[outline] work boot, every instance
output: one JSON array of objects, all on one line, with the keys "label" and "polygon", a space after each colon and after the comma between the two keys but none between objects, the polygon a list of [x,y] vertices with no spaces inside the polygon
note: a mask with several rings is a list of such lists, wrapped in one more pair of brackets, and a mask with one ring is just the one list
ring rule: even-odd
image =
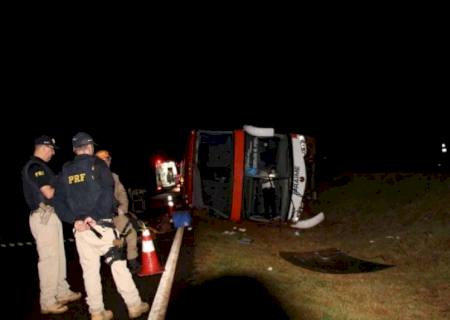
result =
[{"label": "work boot", "polygon": [[113,319],[113,312],[109,310],[103,310],[102,312],[98,313],[91,314],[91,320],[108,320]]},{"label": "work boot", "polygon": [[47,307],[42,307],[41,309],[41,313],[44,314],[60,314],[66,312],[68,309],[68,307],[59,303],[55,303],[57,304]]},{"label": "work boot", "polygon": [[130,271],[132,274],[136,274],[140,271],[141,267],[141,266],[137,258],[129,260],[128,261],[128,267]]},{"label": "work boot", "polygon": [[58,302],[61,304],[66,304],[80,299],[82,295],[80,292],[73,292],[71,291],[70,293],[60,298],[57,298]]},{"label": "work boot", "polygon": [[129,318],[136,318],[140,316],[149,310],[149,304],[144,302],[141,302],[141,303],[135,306],[128,308]]}]

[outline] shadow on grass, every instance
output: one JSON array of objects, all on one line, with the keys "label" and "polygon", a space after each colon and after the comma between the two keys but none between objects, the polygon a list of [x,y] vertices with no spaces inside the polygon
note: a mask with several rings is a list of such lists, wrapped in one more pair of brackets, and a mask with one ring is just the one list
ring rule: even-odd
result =
[{"label": "shadow on grass", "polygon": [[347,255],[339,249],[335,248],[321,250],[308,252],[291,252],[281,251],[280,256],[289,262],[297,266],[305,268],[314,271],[333,274],[345,274],[356,273],[373,272],[383,270],[387,268],[393,267],[393,265],[382,264],[363,260]]},{"label": "shadow on grass", "polygon": [[289,319],[289,317],[282,308],[279,303],[260,282],[253,278],[246,276],[224,276],[219,278],[206,281],[204,283],[186,288],[175,297],[169,306],[167,314],[167,319]]}]

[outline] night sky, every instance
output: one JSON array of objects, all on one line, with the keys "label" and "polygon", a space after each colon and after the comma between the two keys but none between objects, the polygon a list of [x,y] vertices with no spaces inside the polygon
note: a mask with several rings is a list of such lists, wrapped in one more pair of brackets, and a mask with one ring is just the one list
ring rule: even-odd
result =
[{"label": "night sky", "polygon": [[137,34],[119,33],[115,39],[105,39],[97,33],[82,39],[75,28],[57,37],[55,27],[40,35],[38,26],[18,28],[6,37],[3,68],[2,139],[3,180],[9,202],[22,201],[20,170],[32,152],[34,139],[43,133],[54,137],[61,148],[49,165],[57,172],[65,161],[72,159],[71,137],[80,130],[92,135],[99,148],[110,150],[113,158],[112,169],[120,175],[126,187],[151,189],[155,180],[150,158],[158,154],[179,160],[183,153],[188,132],[193,128],[233,130],[246,124],[275,128],[276,132],[295,132],[315,137],[317,141],[317,172],[328,178],[343,171],[438,171],[437,163],[442,162],[441,143],[450,144],[450,131],[446,114],[449,105],[448,92],[448,48],[435,29],[427,34],[425,26],[419,28],[387,27],[369,23],[363,31],[362,25],[336,24],[331,29],[317,24],[298,29],[298,34],[277,33],[273,30],[264,33],[239,31],[234,37],[221,37],[223,30],[215,37],[205,38],[189,37],[189,41],[176,42],[180,46],[159,46],[160,39],[137,38]]}]

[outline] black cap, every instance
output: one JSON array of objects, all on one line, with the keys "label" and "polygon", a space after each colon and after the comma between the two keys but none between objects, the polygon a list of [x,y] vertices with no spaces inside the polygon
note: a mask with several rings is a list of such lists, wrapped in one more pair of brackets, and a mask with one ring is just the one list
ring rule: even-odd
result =
[{"label": "black cap", "polygon": [[78,132],[72,139],[72,144],[74,148],[80,147],[88,144],[92,144],[95,145],[95,143],[92,137],[88,134],[84,132]]},{"label": "black cap", "polygon": [[55,139],[51,138],[50,137],[46,135],[43,135],[34,140],[34,144],[37,145],[44,145],[51,146],[55,149],[59,149],[59,148],[55,143]]}]

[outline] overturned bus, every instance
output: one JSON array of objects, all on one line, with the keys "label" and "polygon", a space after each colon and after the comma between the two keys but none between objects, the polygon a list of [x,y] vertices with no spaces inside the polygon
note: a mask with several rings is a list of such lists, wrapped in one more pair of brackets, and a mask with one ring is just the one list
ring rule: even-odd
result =
[{"label": "overturned bus", "polygon": [[[244,126],[242,130],[226,131],[195,130],[190,133],[187,150],[184,162],[184,198],[187,204],[194,208],[207,208],[215,215],[235,221],[243,219],[265,220],[264,214],[265,210],[263,192],[263,184],[269,180],[274,188],[274,218],[287,223],[296,228],[310,228],[321,222],[325,218],[322,212],[309,219],[301,219],[303,208],[303,201],[307,180],[305,157],[307,153],[307,145],[303,136],[295,133],[287,134],[276,133],[273,128],[260,128],[252,126]],[[273,174],[269,175],[265,174],[270,169]]]}]

